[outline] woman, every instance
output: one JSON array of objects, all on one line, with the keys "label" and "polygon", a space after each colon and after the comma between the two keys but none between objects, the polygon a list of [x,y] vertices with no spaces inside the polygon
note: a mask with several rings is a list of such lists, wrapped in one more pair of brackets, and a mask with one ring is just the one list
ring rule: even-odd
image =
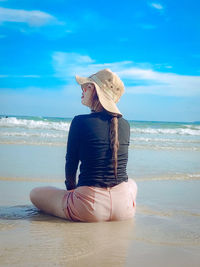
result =
[{"label": "woman", "polygon": [[[103,69],[87,78],[76,76],[77,82],[81,85],[82,91],[82,104],[88,106],[91,110],[91,114],[75,116],[72,121],[68,137],[65,171],[66,175],[66,190],[57,189],[52,187],[36,188],[31,191],[30,198],[34,205],[45,212],[56,216],[74,221],[84,221],[89,222],[119,220],[125,220],[133,217],[135,212],[137,186],[135,182],[128,178],[126,171],[128,156],[128,149],[130,134],[130,127],[127,121],[122,118],[122,115],[116,105],[124,91],[124,87],[123,83],[117,75],[108,69]],[[76,184],[76,173],[80,161],[80,174],[78,180]]]}]

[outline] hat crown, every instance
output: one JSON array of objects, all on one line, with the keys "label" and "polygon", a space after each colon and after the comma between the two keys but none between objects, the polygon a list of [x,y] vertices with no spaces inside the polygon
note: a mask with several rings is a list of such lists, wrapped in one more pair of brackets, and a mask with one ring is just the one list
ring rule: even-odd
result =
[{"label": "hat crown", "polygon": [[123,83],[118,76],[109,69],[103,69],[89,77],[92,79],[96,82],[99,86],[108,96],[108,97],[112,98],[115,103],[119,101],[120,98],[124,92],[124,85]]},{"label": "hat crown", "polygon": [[124,92],[124,85],[123,83],[118,76],[109,69],[103,69],[94,74],[87,78],[85,77],[81,77],[76,75],[76,81],[81,85],[88,83],[93,83],[95,86],[96,91],[99,101],[105,110],[118,116],[122,116],[122,114],[119,110],[116,104],[117,103]]}]

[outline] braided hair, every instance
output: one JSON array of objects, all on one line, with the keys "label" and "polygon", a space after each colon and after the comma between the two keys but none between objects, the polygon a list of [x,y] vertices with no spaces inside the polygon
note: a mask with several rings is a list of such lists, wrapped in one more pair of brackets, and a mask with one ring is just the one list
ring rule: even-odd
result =
[{"label": "braided hair", "polygon": [[[113,164],[115,178],[117,179],[117,175],[118,159],[118,155],[117,153],[119,148],[118,131],[118,119],[117,114],[107,112],[110,116],[111,114],[110,125],[110,147],[112,156],[112,160]],[[101,104],[97,95],[96,90],[93,91],[92,101],[91,110],[95,112],[99,112],[105,110]]]},{"label": "braided hair", "polygon": [[114,174],[116,179],[117,179],[117,175],[118,159],[118,155],[117,153],[119,148],[118,131],[118,120],[117,116],[113,116],[110,121],[110,146],[112,153],[112,157],[114,169]]}]

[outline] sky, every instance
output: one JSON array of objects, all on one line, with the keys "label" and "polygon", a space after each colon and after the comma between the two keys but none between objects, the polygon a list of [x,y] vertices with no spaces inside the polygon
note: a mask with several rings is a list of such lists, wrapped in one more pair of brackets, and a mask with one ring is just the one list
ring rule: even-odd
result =
[{"label": "sky", "polygon": [[53,117],[72,117],[76,115],[89,112],[88,108],[81,105],[81,91],[74,78],[75,75],[88,76],[104,68],[108,68],[117,73],[125,84],[125,93],[119,101],[118,106],[124,117],[131,120],[168,121],[200,121],[200,18],[199,14],[200,6],[200,0],[164,0],[160,1],[136,0],[115,1],[50,0],[0,0],[0,115],[7,115],[48,116]]}]

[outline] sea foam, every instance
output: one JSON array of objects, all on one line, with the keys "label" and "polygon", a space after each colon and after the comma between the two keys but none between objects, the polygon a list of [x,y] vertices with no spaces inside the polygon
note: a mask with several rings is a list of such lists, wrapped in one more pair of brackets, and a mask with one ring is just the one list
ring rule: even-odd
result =
[{"label": "sea foam", "polygon": [[69,129],[70,123],[68,122],[58,121],[58,122],[47,120],[35,120],[21,119],[14,117],[10,117],[6,118],[1,118],[0,121],[0,127],[12,128],[16,128],[35,129],[45,129],[50,130],[65,131],[69,131]]}]

